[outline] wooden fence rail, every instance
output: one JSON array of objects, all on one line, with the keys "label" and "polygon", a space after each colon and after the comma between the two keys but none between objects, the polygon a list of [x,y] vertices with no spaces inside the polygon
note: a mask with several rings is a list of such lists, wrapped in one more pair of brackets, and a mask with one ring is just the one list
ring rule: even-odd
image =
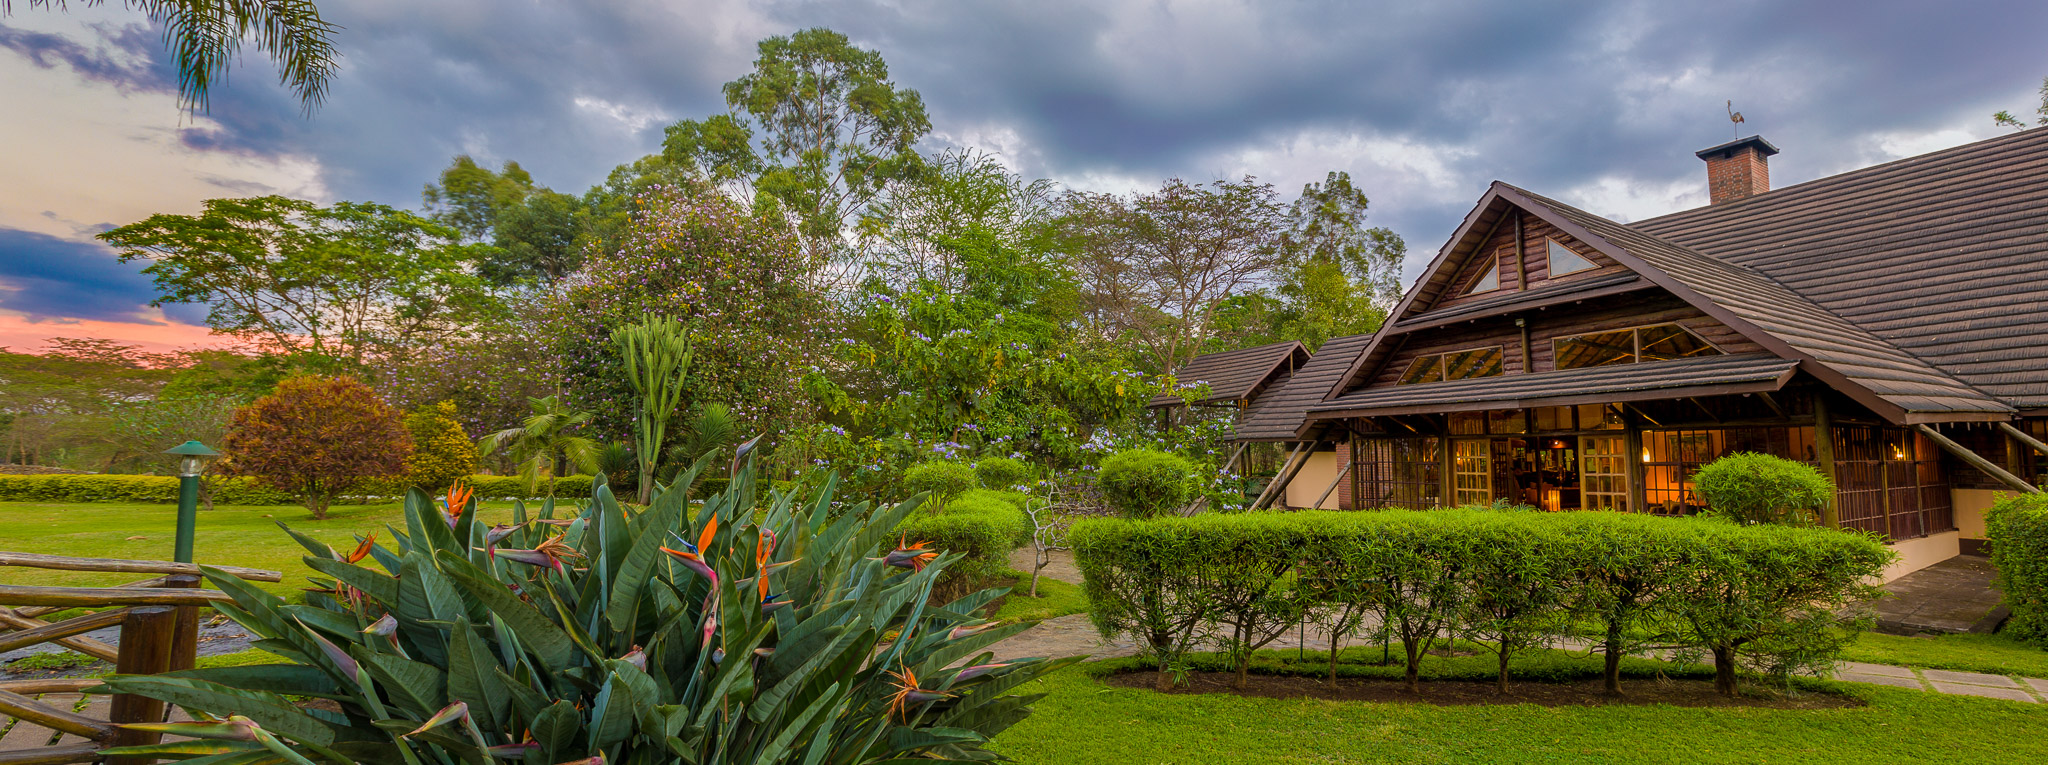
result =
[{"label": "wooden fence rail", "polygon": [[[114,663],[118,674],[153,674],[191,668],[195,663],[200,608],[229,598],[215,590],[199,589],[199,568],[194,564],[153,561],[79,558],[0,551],[0,565],[56,570],[164,574],[118,587],[91,588],[0,585],[0,653],[48,641]],[[0,681],[0,722],[7,718],[86,740],[81,742],[0,751],[0,765],[58,765],[105,760],[110,765],[146,765],[152,759],[103,756],[103,748],[157,743],[161,734],[124,729],[121,724],[164,721],[167,709],[161,701],[128,694],[113,694],[106,721],[40,702],[35,696],[51,693],[75,693],[101,684],[97,679],[62,678]],[[281,573],[256,569],[219,567],[243,579],[281,582]],[[121,627],[118,647],[83,636],[86,632],[116,625]],[[39,618],[72,608],[105,609],[53,623]]]}]

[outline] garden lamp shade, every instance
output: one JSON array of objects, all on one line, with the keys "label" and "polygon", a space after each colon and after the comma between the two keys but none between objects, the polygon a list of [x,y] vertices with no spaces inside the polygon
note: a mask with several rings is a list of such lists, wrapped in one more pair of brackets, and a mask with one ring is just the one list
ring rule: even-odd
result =
[{"label": "garden lamp shade", "polygon": [[222,455],[196,440],[188,440],[187,442],[167,450],[163,453],[181,456],[179,476],[197,476],[201,474],[207,461]]}]

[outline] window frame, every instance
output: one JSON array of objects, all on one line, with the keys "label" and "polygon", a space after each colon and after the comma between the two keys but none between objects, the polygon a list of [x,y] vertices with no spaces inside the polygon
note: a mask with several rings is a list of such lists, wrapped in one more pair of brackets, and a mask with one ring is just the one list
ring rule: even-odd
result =
[{"label": "window frame", "polygon": [[[1554,279],[1558,277],[1582,273],[1603,267],[1591,258],[1581,253],[1553,236],[1544,236],[1546,245],[1544,250],[1546,278]],[[1553,270],[1555,259],[1551,257],[1550,248],[1552,244],[1578,257],[1589,265],[1587,267],[1563,272]]]},{"label": "window frame", "polygon": [[[1559,366],[1561,355],[1557,344],[1568,339],[1593,335],[1629,332],[1631,336],[1631,360],[1626,364],[1657,363],[1682,359],[1662,359],[1647,362],[1642,359],[1642,343],[1641,330],[1655,327],[1672,326],[1714,351],[1711,355],[1728,355],[1727,351],[1678,321],[1668,321],[1603,330],[1573,333],[1550,338],[1552,345],[1552,371],[1566,371],[1570,369],[1582,369],[1622,365],[1618,363],[1587,366],[1565,367]],[[1699,358],[1695,356],[1682,358]]]},{"label": "window frame", "polygon": [[1468,280],[1463,290],[1459,293],[1458,297],[1466,297],[1491,293],[1501,291],[1504,287],[1501,277],[1502,261],[1498,250],[1490,254],[1492,261],[1493,287],[1484,290],[1476,289],[1485,278],[1486,270],[1479,270]]},{"label": "window frame", "polygon": [[[1505,376],[1506,345],[1494,344],[1455,349],[1418,355],[1412,359],[1394,385],[1418,385],[1437,384],[1459,380],[1482,379],[1499,376]],[[1498,358],[1498,366],[1500,370],[1497,374],[1464,377],[1453,379],[1449,377],[1448,357],[1455,354],[1494,350]],[[1414,372],[1416,365],[1434,359],[1438,374],[1438,379],[1409,382],[1409,377]]]}]

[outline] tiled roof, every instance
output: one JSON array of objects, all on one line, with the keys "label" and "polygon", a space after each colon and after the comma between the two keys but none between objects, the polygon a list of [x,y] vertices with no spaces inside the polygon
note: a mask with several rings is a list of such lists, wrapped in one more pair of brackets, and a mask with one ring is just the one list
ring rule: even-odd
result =
[{"label": "tiled roof", "polygon": [[[1752,353],[1486,377],[1447,382],[1362,389],[1309,407],[1309,419],[1433,412],[1470,411],[1665,398],[1677,395],[1705,395],[1776,390],[1790,379],[1800,362],[1762,353]],[[1674,389],[1694,389],[1690,394]]]},{"label": "tiled roof", "polygon": [[1716,306],[1732,315],[1731,325],[1749,324],[1769,336],[1752,338],[1769,346],[1772,338],[1782,343],[1787,356],[1813,358],[1825,367],[1811,370],[1824,376],[1831,372],[1909,414],[1972,412],[2007,413],[2013,408],[1836,314],[1760,272],[1712,257],[1639,230],[1503,184],[1511,193],[1506,196],[1548,211],[1647,264],[1710,303],[1700,307],[1714,314]]},{"label": "tiled roof", "polygon": [[1783,188],[1733,203],[1699,208],[1631,224],[1630,228],[1760,273],[1874,336],[1977,389],[2023,409],[2048,406],[2048,228],[2048,130],[2029,130]]},{"label": "tiled roof", "polygon": [[1251,404],[1240,416],[1232,438],[1236,440],[1275,441],[1293,440],[1305,422],[1308,408],[1319,403],[1366,346],[1372,335],[1354,335],[1331,339],[1323,344],[1309,361],[1283,382],[1277,382],[1253,400]]},{"label": "tiled roof", "polygon": [[[1201,404],[1226,402],[1249,398],[1278,373],[1297,367],[1309,360],[1309,354],[1304,345],[1296,340],[1197,356],[1173,374],[1177,382],[1185,387],[1205,383],[1211,388],[1208,395],[1191,403]],[[1149,408],[1181,405],[1184,401],[1178,396],[1162,394],[1148,401]]]}]

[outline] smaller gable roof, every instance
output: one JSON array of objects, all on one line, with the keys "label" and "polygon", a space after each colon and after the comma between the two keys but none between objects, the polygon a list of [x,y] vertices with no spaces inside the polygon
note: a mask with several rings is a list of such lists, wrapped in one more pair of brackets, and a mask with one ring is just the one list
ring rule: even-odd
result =
[{"label": "smaller gable roof", "polygon": [[[1173,373],[1177,383],[1185,387],[1206,383],[1211,389],[1206,396],[1191,403],[1198,404],[1222,403],[1250,398],[1277,375],[1298,368],[1310,360],[1310,355],[1305,346],[1296,340],[1202,355],[1194,358]],[[1179,396],[1163,393],[1148,401],[1148,409],[1182,405],[1184,400]]]},{"label": "smaller gable roof", "polygon": [[1324,396],[1352,364],[1371,339],[1373,335],[1353,335],[1331,339],[1324,343],[1307,363],[1254,399],[1246,411],[1240,415],[1231,439],[1242,441],[1293,441],[1305,423],[1308,408],[1321,402]]},{"label": "smaller gable roof", "polygon": [[1362,389],[1310,407],[1308,419],[1481,410],[1666,398],[1678,395],[1717,395],[1779,390],[1790,379],[1801,363],[1764,353],[1756,353],[1605,366],[1468,379],[1447,382]]}]

